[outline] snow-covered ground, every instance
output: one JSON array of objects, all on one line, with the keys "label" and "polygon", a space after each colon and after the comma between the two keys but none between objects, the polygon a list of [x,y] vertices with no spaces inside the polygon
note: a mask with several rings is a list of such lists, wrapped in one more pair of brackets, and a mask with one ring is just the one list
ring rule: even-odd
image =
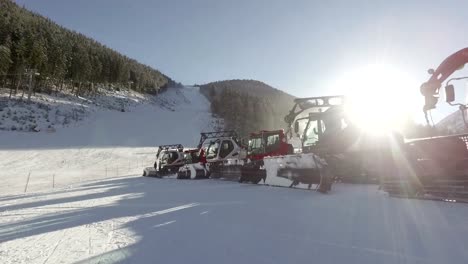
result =
[{"label": "snow-covered ground", "polygon": [[289,263],[468,263],[468,206],[464,204],[390,198],[372,185],[355,185],[335,184],[331,193],[324,195],[317,192],[213,180],[186,180],[146,178],[140,176],[143,167],[153,163],[155,146],[165,143],[181,143],[187,145],[196,145],[200,131],[211,130],[216,120],[212,118],[207,100],[194,88],[169,90],[154,101],[138,105],[123,113],[110,110],[93,111],[89,117],[73,127],[59,129],[54,133],[27,133],[0,131],[0,263]]},{"label": "snow-covered ground", "polygon": [[[32,132],[0,131],[0,177],[3,183],[0,189],[2,194],[24,190],[28,180],[27,191],[42,190],[43,187],[51,187],[64,186],[71,182],[78,182],[88,179],[92,179],[130,175],[142,172],[144,166],[153,166],[157,145],[179,143],[189,146],[197,146],[200,131],[213,131],[220,121],[212,117],[208,100],[195,88],[170,89],[156,98],[142,103],[130,108],[125,112],[103,109],[92,112],[89,117],[72,127],[58,129],[53,134],[43,131],[36,133]],[[54,184],[42,181],[43,177],[54,180]]]},{"label": "snow-covered ground", "polygon": [[326,196],[316,192],[212,180],[189,181],[147,178],[135,176],[85,182],[69,188],[62,188],[36,193],[19,194],[2,197],[0,201],[0,263],[7,263],[357,263],[467,263],[468,255],[466,248],[468,241],[468,208],[463,204],[458,204],[390,198],[379,192],[375,186],[336,185],[332,193]]}]

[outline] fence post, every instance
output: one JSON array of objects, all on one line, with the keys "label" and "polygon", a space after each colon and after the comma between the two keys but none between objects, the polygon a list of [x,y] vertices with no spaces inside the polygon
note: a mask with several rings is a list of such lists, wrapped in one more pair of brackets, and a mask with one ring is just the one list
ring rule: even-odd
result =
[{"label": "fence post", "polygon": [[55,174],[53,174],[53,188],[55,188]]},{"label": "fence post", "polygon": [[31,170],[28,175],[27,180],[24,191],[25,194],[27,191],[28,186],[30,178],[31,172]]}]

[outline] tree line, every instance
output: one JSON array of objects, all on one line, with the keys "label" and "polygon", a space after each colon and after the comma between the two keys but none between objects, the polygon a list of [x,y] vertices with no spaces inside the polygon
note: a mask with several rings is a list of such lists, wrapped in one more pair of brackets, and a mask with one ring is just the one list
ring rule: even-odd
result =
[{"label": "tree line", "polygon": [[221,81],[205,84],[200,86],[200,91],[211,101],[211,112],[225,120],[225,129],[230,130],[236,130],[242,137],[246,137],[252,132],[263,130],[269,130],[286,129],[287,124],[284,121],[284,117],[288,112],[292,106],[294,97],[258,81],[250,80],[230,80],[226,81]]},{"label": "tree line", "polygon": [[10,87],[12,93],[17,93],[19,89],[29,86],[34,80],[34,90],[43,89],[47,92],[52,90],[71,89],[74,94],[79,95],[94,93],[98,84],[132,89],[136,91],[155,94],[161,89],[178,84],[157,70],[142,64],[115,51],[80,33],[69,30],[38,14],[31,12],[9,0],[0,0],[0,86]]},{"label": "tree line", "polygon": [[[287,129],[287,125],[284,121],[285,116],[293,106],[294,97],[258,81],[250,80],[228,80],[199,85],[201,92],[208,98],[211,103],[211,110],[213,114],[224,119],[225,123],[225,129],[231,130],[235,130],[243,137],[247,136],[252,132],[263,130]],[[395,129],[403,134],[405,138],[410,139],[452,134],[446,129],[442,127],[437,128],[417,123],[410,118],[408,118],[401,127]]]}]

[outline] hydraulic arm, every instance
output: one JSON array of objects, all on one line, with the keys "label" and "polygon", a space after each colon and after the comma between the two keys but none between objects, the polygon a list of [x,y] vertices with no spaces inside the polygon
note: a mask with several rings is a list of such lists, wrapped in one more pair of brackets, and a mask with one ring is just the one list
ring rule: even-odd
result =
[{"label": "hydraulic arm", "polygon": [[425,104],[422,110],[426,113],[427,111],[435,108],[438,101],[438,94],[443,82],[457,70],[463,67],[465,63],[468,63],[468,48],[463,48],[465,49],[460,50],[446,58],[439,66],[436,70],[428,70],[431,75],[428,81],[422,84],[420,90],[422,94],[425,98]]}]

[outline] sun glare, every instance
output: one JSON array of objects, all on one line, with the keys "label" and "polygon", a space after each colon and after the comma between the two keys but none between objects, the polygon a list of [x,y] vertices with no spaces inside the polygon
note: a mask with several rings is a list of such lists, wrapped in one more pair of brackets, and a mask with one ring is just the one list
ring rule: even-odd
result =
[{"label": "sun glare", "polygon": [[419,110],[419,91],[417,82],[404,72],[395,67],[388,65],[377,64],[355,69],[347,73],[338,80],[337,84],[344,92],[347,97],[346,110],[349,117],[356,124],[369,132],[376,133],[380,133],[393,130],[400,130],[407,119],[412,119],[412,114]]}]

